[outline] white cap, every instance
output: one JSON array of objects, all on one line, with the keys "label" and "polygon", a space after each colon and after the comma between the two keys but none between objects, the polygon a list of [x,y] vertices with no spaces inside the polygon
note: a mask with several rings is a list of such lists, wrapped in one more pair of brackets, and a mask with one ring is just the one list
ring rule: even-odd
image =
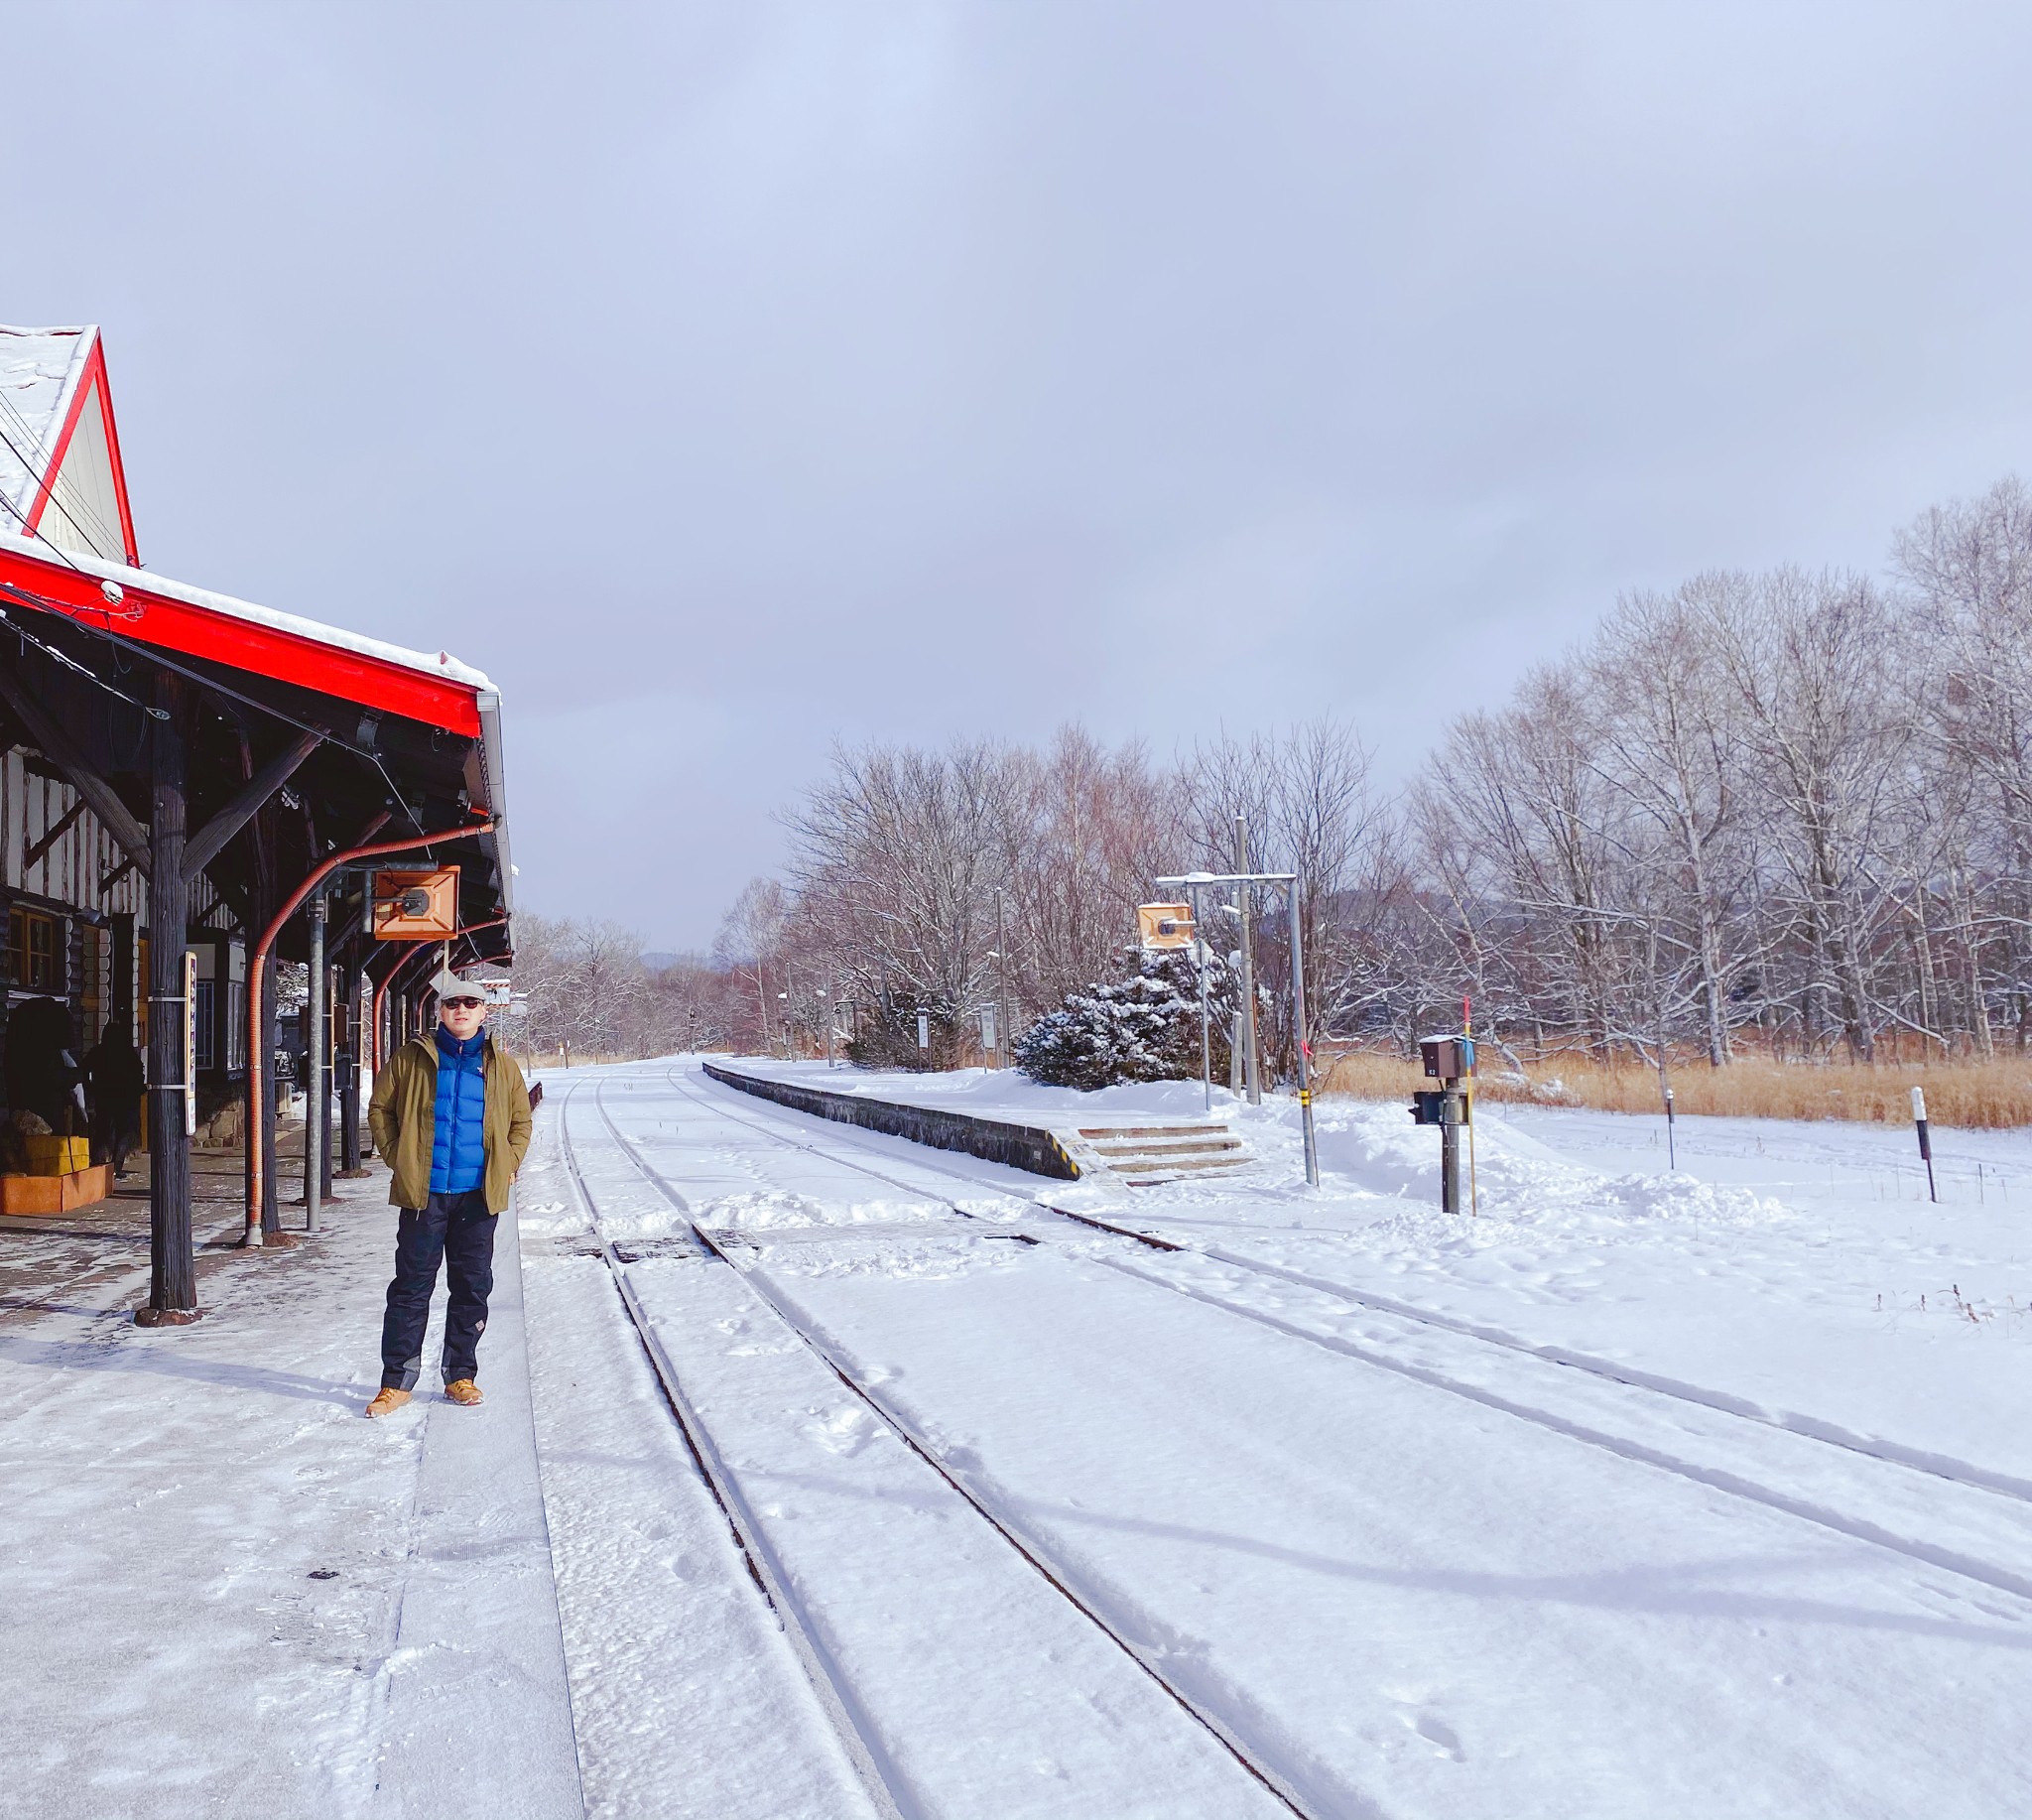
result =
[{"label": "white cap", "polygon": [[450,996],[464,996],[479,997],[484,1003],[485,993],[481,987],[460,977],[447,968],[442,968],[429,983],[429,989],[441,999]]}]

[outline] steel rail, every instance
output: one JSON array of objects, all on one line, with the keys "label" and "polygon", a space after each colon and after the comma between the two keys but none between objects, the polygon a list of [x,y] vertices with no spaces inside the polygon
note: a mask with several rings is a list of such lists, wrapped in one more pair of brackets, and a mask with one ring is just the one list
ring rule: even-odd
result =
[{"label": "steel rail", "polygon": [[[1043,1545],[995,1509],[949,1466],[930,1442],[884,1398],[855,1376],[833,1350],[795,1316],[760,1273],[742,1268],[708,1229],[695,1219],[686,1200],[641,1155],[609,1114],[596,1089],[595,1102],[618,1147],[643,1177],[680,1213],[700,1244],[746,1283],[823,1365],[1016,1552],[1018,1556],[1153,1681],[1193,1721],[1206,1732],[1247,1775],[1299,1820],[1323,1820],[1284,1775],[1258,1761],[1226,1723],[1174,1683],[1146,1648],[1126,1635],[1069,1582]],[[925,1191],[866,1169],[867,1173],[919,1195]],[[972,1219],[949,1200],[942,1203]],[[793,1141],[763,1130],[779,1142]]]},{"label": "steel rail", "polygon": [[[991,1184],[978,1183],[979,1190],[1162,1252],[1184,1252],[1345,1300],[1360,1307],[1664,1398],[1996,1496],[2032,1504],[2032,1483],[1955,1459],[1942,1459],[1887,1442],[1850,1436],[1835,1424],[1808,1417],[1786,1419],[1763,1412],[1731,1396],[1562,1348],[1530,1342],[1443,1313],[1232,1251],[1217,1243],[1168,1237],[1074,1211]],[[942,1199],[934,1191],[903,1182],[812,1144],[797,1146],[916,1193]],[[965,1173],[927,1159],[911,1158],[910,1166],[972,1183]],[[733,1121],[770,1135],[767,1128],[693,1094]],[[949,1200],[944,1203],[967,1219],[975,1218]]]},{"label": "steel rail", "polygon": [[[623,1260],[601,1229],[597,1206],[580,1168],[571,1133],[569,1111],[583,1083],[574,1083],[559,1108],[561,1149],[575,1192],[591,1225],[616,1294],[664,1395],[671,1414],[705,1487],[726,1521],[751,1579],[778,1623],[859,1780],[883,1820],[928,1820],[837,1662],[810,1626],[788,1588],[786,1572],[692,1401],[627,1277]],[[603,1083],[594,1084],[594,1105],[612,1128],[600,1097]]]},{"label": "steel rail", "polygon": [[[1475,1403],[1635,1464],[1652,1467],[1688,1481],[2012,1595],[2032,1599],[2032,1575],[1900,1534],[1873,1522],[1768,1487],[1720,1467],[1707,1467],[1448,1375],[1445,1371],[1390,1356],[1387,1351],[1320,1332],[1120,1260],[1094,1255],[1094,1263],[1334,1354]],[[1374,1301],[1344,1287],[1247,1260],[1212,1246],[1187,1245],[1058,1208],[983,1184],[984,1189],[1149,1248],[1200,1256],[1260,1276],[1283,1280],[1420,1325],[1535,1358],[1545,1364],[1566,1365],[1649,1395],[1757,1423],[1797,1439],[1820,1442],[1888,1466],[2023,1502],[2013,1486],[1964,1477],[1647,1383],[1641,1379],[1540,1353],[1530,1346],[1487,1336],[1450,1320],[1429,1320],[1387,1301]],[[970,1221],[976,1218],[951,1200],[811,1144],[795,1146],[939,1202]],[[913,1158],[913,1165],[967,1180],[958,1172]],[[768,1135],[766,1128],[729,1112],[724,1115]],[[718,1106],[694,1094],[699,1104]]]}]

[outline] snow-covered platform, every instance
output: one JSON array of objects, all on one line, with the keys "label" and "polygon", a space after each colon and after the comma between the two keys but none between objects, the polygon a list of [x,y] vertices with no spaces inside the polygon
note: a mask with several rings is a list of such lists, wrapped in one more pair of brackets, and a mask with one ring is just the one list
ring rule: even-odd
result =
[{"label": "snow-covered platform", "polygon": [[[379,1177],[342,1185],[320,1235],[287,1250],[204,1248],[199,1267],[204,1319],[190,1328],[138,1330],[129,1319],[147,1284],[146,1204],[107,1203],[66,1224],[10,1222],[0,1240],[8,1293],[0,1322],[0,1548],[6,1558],[8,1725],[0,1729],[0,1806],[44,1820],[112,1816],[577,1815],[581,1810],[555,1593],[533,1439],[513,1221],[499,1247],[499,1285],[481,1361],[487,1404],[465,1412],[426,1389],[401,1415],[371,1424],[359,1418],[379,1376],[378,1330],[396,1224]],[[239,1216],[225,1194],[199,1235],[238,1235]],[[237,1159],[206,1158],[229,1189]]]},{"label": "snow-covered platform", "polygon": [[[1115,1107],[1098,1113],[1077,1104],[1082,1097],[1037,1087],[1020,1076],[980,1070],[942,1073],[837,1071],[744,1056],[737,1063],[703,1060],[702,1072],[717,1082],[821,1116],[1012,1165],[1041,1175],[1131,1187],[1151,1187],[1182,1180],[1237,1176],[1252,1162],[1246,1145],[1225,1121],[1180,1115],[1169,1103],[1160,1110]],[[1177,1097],[1168,1083],[1155,1092],[1168,1103]]]}]

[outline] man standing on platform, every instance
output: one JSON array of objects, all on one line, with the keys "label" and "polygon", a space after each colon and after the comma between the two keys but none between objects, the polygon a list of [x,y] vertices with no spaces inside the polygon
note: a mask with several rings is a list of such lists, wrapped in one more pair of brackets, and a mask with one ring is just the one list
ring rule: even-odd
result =
[{"label": "man standing on platform", "polygon": [[496,1224],[530,1143],[533,1120],[528,1089],[517,1062],[497,1050],[483,1028],[487,1007],[479,991],[445,968],[432,980],[441,1019],[434,1033],[407,1042],[374,1079],[368,1118],[376,1148],[392,1169],[390,1202],[401,1209],[394,1279],[389,1286],[382,1338],[383,1385],[366,1408],[369,1418],[388,1414],[408,1403],[420,1374],[422,1349],[441,1260],[445,1264],[448,1296],[442,1370],[448,1400],[469,1407],[482,1401],[476,1378],[476,1348],[486,1320]]},{"label": "man standing on platform", "polygon": [[100,1040],[84,1057],[85,1076],[91,1092],[91,1134],[94,1156],[111,1162],[116,1180],[126,1178],[128,1157],[138,1144],[146,1072],[140,1055],[120,1021],[107,1021]]}]

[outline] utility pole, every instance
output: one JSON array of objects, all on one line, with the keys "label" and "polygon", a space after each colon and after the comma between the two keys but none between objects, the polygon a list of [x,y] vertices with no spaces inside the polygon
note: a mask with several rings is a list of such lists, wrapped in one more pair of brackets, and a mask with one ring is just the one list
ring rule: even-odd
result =
[{"label": "utility pole", "polygon": [[[1253,961],[1253,885],[1245,882],[1237,886],[1241,967],[1241,1007],[1236,1023],[1243,1055],[1242,1074],[1249,1102],[1253,1106],[1261,1104],[1258,1038]],[[1249,871],[1247,826],[1245,817],[1237,814],[1234,825],[1234,871],[1243,876]]]},{"label": "utility pole", "polygon": [[997,1036],[998,1066],[1005,1069],[1009,1066],[1010,1036],[1007,983],[1008,974],[1008,955],[1004,917],[1004,892],[998,887],[996,894],[997,985]]},{"label": "utility pole", "polygon": [[1210,1034],[1207,977],[1210,952],[1205,938],[1202,901],[1199,886],[1192,886],[1191,893],[1194,934],[1193,953],[1198,975],[1202,1048],[1204,1109],[1211,1112]]},{"label": "utility pole", "polygon": [[[1309,1186],[1319,1187],[1320,1178],[1307,1034],[1307,1003],[1302,951],[1300,878],[1294,874],[1287,885],[1294,1026],[1294,1049],[1297,1092],[1302,1113],[1306,1177]],[[1251,1089],[1255,1092],[1255,1070],[1251,1066]],[[1252,1064],[1255,1044],[1251,1041]],[[1254,1024],[1252,1003],[1250,1024]]]}]

